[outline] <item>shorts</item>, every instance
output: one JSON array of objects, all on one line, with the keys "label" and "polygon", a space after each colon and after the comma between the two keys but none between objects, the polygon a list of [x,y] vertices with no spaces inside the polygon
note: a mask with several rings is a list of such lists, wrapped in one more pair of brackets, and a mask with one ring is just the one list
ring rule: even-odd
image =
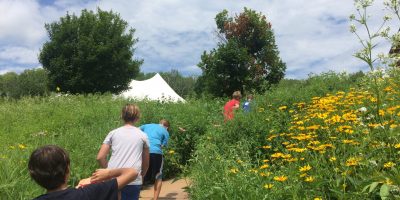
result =
[{"label": "shorts", "polygon": [[147,172],[144,178],[146,184],[147,183],[152,183],[156,180],[162,180],[163,159],[163,155],[162,154],[158,154],[150,153],[150,158],[149,167]]},{"label": "shorts", "polygon": [[141,185],[127,185],[121,189],[121,200],[138,200],[139,198],[140,191],[141,187]]}]

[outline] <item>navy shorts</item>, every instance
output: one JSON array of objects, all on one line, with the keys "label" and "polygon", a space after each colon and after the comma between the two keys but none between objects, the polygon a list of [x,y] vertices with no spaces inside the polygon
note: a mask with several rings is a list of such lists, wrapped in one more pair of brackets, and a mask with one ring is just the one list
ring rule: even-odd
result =
[{"label": "navy shorts", "polygon": [[141,189],[141,185],[126,185],[126,186],[122,188],[121,193],[121,200],[137,200],[139,199],[140,189]]}]

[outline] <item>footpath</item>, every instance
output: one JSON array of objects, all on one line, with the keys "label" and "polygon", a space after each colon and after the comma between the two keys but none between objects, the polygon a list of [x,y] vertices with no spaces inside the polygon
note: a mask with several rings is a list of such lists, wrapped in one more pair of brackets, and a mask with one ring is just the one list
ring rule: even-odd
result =
[{"label": "footpath", "polygon": [[[167,180],[163,181],[162,188],[159,197],[160,200],[185,200],[189,199],[189,197],[187,193],[184,188],[188,186],[189,182],[188,181],[190,180],[180,179],[173,182],[173,180]],[[148,185],[150,186],[147,186],[142,190],[141,191],[139,200],[149,200],[153,199],[154,192],[153,187],[153,185]]]}]

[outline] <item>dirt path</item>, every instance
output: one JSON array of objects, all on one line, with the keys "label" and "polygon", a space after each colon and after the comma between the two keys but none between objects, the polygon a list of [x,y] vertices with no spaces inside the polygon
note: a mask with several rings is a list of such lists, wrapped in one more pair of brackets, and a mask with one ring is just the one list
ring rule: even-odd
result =
[{"label": "dirt path", "polygon": [[[178,181],[173,182],[173,180],[167,180],[163,181],[162,187],[159,198],[161,200],[185,200],[189,199],[188,196],[187,192],[184,191],[184,188],[188,186],[188,180],[182,179],[176,180]],[[149,185],[151,186],[146,187],[142,190],[141,191],[139,200],[148,200],[153,199],[153,185]]]}]

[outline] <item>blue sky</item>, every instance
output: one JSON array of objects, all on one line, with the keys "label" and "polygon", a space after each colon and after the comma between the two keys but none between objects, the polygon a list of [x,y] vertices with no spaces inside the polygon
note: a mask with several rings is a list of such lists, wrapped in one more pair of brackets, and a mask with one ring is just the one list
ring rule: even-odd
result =
[{"label": "blue sky", "polygon": [[[201,73],[200,69],[196,66],[203,51],[208,51],[215,47],[218,41],[215,35],[216,25],[213,17],[225,8],[233,15],[242,11],[244,6],[263,13],[272,24],[281,58],[287,65],[286,78],[304,78],[311,73],[317,74],[329,71],[344,72],[354,72],[365,69],[365,65],[352,56],[361,47],[355,36],[349,32],[349,25],[348,16],[355,12],[352,0],[342,0],[338,1],[326,0],[216,0],[156,0],[150,1],[122,0],[102,1],[86,0],[0,0],[0,12],[2,16],[0,20],[0,74],[12,71],[21,72],[25,69],[41,67],[37,58],[41,47],[48,38],[44,25],[57,20],[67,12],[79,14],[82,9],[94,9],[98,7],[104,10],[112,10],[119,13],[136,31],[135,36],[139,38],[136,48],[135,57],[144,60],[141,70],[145,72],[168,71],[175,68],[186,75],[197,75]],[[376,6],[371,8],[370,14],[374,17],[371,26],[376,28],[382,16],[382,0],[375,2]],[[376,53],[387,53],[389,49],[388,44],[382,43]],[[391,28],[396,31],[398,26]]]}]

